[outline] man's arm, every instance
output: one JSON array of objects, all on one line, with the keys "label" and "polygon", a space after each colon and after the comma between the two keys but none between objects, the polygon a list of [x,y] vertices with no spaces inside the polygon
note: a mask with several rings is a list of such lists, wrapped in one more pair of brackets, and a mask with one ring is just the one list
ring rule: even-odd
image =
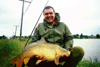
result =
[{"label": "man's arm", "polygon": [[65,30],[64,41],[65,45],[64,46],[65,49],[69,49],[70,50],[73,46],[73,38],[72,34],[66,24],[65,26]]},{"label": "man's arm", "polygon": [[38,26],[35,30],[35,31],[32,37],[32,42],[35,42],[41,39],[41,36],[39,34]]}]

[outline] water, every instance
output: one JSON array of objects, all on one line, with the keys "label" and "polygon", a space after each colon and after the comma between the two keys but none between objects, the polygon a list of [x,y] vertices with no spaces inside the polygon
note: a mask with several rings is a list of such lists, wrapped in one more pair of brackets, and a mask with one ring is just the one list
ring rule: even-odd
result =
[{"label": "water", "polygon": [[72,46],[79,46],[83,48],[85,52],[84,58],[87,59],[90,57],[92,58],[92,61],[94,57],[97,57],[100,62],[100,39],[74,39],[74,45]]}]

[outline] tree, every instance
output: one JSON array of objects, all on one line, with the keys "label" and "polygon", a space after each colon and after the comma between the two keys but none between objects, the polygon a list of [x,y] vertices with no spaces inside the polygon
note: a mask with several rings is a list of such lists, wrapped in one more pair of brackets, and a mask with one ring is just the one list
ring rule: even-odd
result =
[{"label": "tree", "polygon": [[75,38],[79,38],[79,34],[76,34],[72,36]]},{"label": "tree", "polygon": [[83,38],[83,34],[81,32],[80,38],[82,39]]},{"label": "tree", "polygon": [[24,36],[25,39],[28,39],[28,36]]},{"label": "tree", "polygon": [[0,36],[0,39],[9,39],[4,35],[2,36]]},{"label": "tree", "polygon": [[100,38],[100,35],[98,34],[97,33],[96,38]]}]

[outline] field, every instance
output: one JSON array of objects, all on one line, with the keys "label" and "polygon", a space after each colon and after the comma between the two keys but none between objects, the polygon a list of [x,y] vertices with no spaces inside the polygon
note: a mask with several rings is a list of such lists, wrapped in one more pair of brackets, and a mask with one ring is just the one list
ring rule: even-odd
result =
[{"label": "field", "polygon": [[[20,42],[19,39],[12,39],[8,40],[6,39],[1,39],[0,42],[0,67],[13,67],[14,65],[15,64],[11,64],[10,61],[16,56],[21,53],[24,48],[24,46],[26,42],[27,41],[24,41]],[[97,58],[94,58],[94,62],[91,58],[87,59],[84,59],[80,62],[79,63],[77,66],[78,67],[100,67],[100,60],[99,62]],[[62,63],[59,64],[64,65]]]}]

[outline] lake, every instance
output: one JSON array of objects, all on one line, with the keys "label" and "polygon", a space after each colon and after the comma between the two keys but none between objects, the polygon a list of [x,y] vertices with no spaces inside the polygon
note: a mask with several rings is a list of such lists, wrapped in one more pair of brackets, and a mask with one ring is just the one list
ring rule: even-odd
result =
[{"label": "lake", "polygon": [[100,62],[100,39],[74,39],[74,43],[73,46],[79,46],[83,48],[85,52],[84,58],[87,59],[90,57],[93,59],[95,57],[97,57]]}]

